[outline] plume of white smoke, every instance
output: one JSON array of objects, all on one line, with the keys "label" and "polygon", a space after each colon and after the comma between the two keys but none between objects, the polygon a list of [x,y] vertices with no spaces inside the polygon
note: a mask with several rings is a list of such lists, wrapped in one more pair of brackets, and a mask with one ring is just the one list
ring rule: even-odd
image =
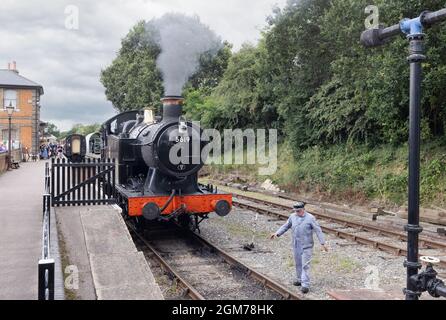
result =
[{"label": "plume of white smoke", "polygon": [[183,87],[190,77],[195,74],[199,66],[200,60],[200,56],[205,53],[212,56],[216,54],[222,46],[222,40],[207,26],[202,24],[198,16],[188,16],[181,14],[173,13],[169,13],[160,18],[149,21],[146,25],[146,29],[147,33],[157,44],[161,48],[161,52],[157,60],[157,65],[163,76],[164,87],[166,96],[177,96],[181,95]]}]

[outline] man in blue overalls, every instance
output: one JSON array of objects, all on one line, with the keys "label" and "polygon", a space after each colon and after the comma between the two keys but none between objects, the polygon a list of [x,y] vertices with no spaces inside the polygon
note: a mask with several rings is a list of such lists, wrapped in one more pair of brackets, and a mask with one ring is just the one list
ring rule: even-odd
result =
[{"label": "man in blue overalls", "polygon": [[325,241],[323,233],[318,223],[313,215],[305,211],[305,203],[299,202],[293,206],[293,213],[285,224],[275,233],[271,234],[271,240],[281,236],[291,228],[293,232],[293,238],[292,236],[297,279],[293,284],[297,286],[302,286],[301,291],[305,294],[309,292],[310,282],[310,276],[309,272],[313,251],[314,244],[313,237],[313,233],[315,231],[323,250],[328,251],[327,247],[325,245]]}]

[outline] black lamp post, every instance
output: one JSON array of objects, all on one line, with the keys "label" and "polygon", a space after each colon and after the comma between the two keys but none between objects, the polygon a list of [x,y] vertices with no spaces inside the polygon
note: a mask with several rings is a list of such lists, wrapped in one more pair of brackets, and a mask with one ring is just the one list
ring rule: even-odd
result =
[{"label": "black lamp post", "polygon": [[9,125],[8,136],[9,140],[8,145],[8,169],[9,171],[12,167],[12,141],[11,137],[12,129],[12,124],[11,119],[12,121],[12,115],[15,109],[13,105],[12,107],[12,102],[10,102],[9,106],[6,107],[6,110],[8,115]]}]

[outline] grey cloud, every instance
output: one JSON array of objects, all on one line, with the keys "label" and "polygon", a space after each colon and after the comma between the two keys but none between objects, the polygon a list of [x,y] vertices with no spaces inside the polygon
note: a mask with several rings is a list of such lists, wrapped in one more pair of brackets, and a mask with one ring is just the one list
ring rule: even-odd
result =
[{"label": "grey cloud", "polygon": [[[199,15],[200,19],[224,39],[235,44],[235,48],[239,48],[244,41],[255,42],[266,18],[275,3],[283,5],[287,0],[229,0],[225,1],[213,0],[134,0],[130,1],[118,0],[98,0],[94,1],[82,0],[2,0],[0,15],[0,67],[5,69],[7,62],[17,60],[19,72],[24,76],[43,85],[46,93],[42,98],[42,120],[51,121],[66,131],[72,124],[81,122],[86,123],[101,122],[114,114],[114,110],[109,102],[105,100],[104,89],[99,80],[100,71],[112,62],[120,46],[120,40],[137,21],[151,19],[172,11]],[[79,7],[79,30],[67,30],[64,25],[65,17],[64,10],[67,5],[75,5]]]}]

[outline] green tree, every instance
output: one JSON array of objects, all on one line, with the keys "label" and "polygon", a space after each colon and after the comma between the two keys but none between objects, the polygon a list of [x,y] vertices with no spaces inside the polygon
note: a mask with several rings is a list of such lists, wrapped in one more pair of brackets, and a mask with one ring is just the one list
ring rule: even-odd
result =
[{"label": "green tree", "polygon": [[210,96],[214,89],[220,82],[227,67],[232,54],[232,45],[224,41],[223,46],[215,56],[212,56],[208,53],[203,54],[200,58],[200,62],[198,70],[196,74],[192,76],[184,88],[183,95],[185,99],[185,105],[184,105],[187,117],[194,120],[199,120],[206,124],[210,122],[204,118],[210,113],[205,114],[204,110],[208,111],[212,111],[212,104],[210,101]]},{"label": "green tree", "polygon": [[69,130],[61,133],[59,137],[60,138],[62,139],[72,134],[80,134],[85,136],[91,133],[98,132],[100,131],[101,125],[96,123],[94,124],[85,125],[83,124],[76,124]]},{"label": "green tree", "polygon": [[56,125],[52,123],[48,122],[45,131],[49,134],[55,136],[57,139],[60,135],[60,131]]},{"label": "green tree", "polygon": [[110,100],[115,108],[120,112],[132,110],[142,109],[146,107],[158,105],[163,93],[162,81],[161,74],[156,66],[156,60],[160,50],[153,38],[153,34],[146,30],[144,21],[139,21],[121,42],[122,47],[119,51],[118,55],[113,61],[111,65],[101,72],[101,81],[106,89],[105,93],[108,100]]},{"label": "green tree", "polygon": [[206,96],[206,90],[198,90],[190,91],[187,96],[187,110],[194,117],[200,119],[205,126],[220,129],[228,128],[269,127],[274,127],[277,117],[274,107],[268,104],[268,100],[262,88],[262,82],[265,77],[262,73],[266,71],[263,64],[265,59],[266,51],[265,47],[261,44],[256,47],[251,45],[245,44],[237,53],[233,54],[229,60],[227,67],[220,81],[216,87],[212,89],[210,94]]},{"label": "green tree", "polygon": [[266,51],[264,44],[261,43],[256,47],[247,44],[243,45],[239,52],[233,55],[222,80],[213,93],[213,97],[224,118],[220,123],[213,123],[217,127],[223,128],[232,127],[238,128],[257,127],[274,127],[274,123],[277,118],[273,108],[268,105],[264,93],[261,89],[261,85],[264,75],[263,63],[265,59]]},{"label": "green tree", "polygon": [[[312,146],[324,146],[346,143],[350,145],[363,144],[370,146],[385,144],[399,145],[407,140],[408,126],[409,68],[406,60],[408,43],[404,36],[398,37],[384,47],[366,50],[359,42],[360,33],[364,30],[365,7],[371,3],[366,0],[289,0],[283,10],[275,8],[268,20],[268,25],[263,32],[261,41],[256,45],[244,45],[237,53],[231,53],[231,47],[227,42],[215,58],[204,54],[200,59],[200,68],[185,87],[187,117],[202,121],[204,126],[218,128],[242,128],[253,127],[278,128],[283,137],[289,141],[295,155]],[[143,22],[139,22],[122,41],[122,47],[112,65],[103,71],[101,80],[105,87],[107,96],[118,110],[140,109],[150,105],[157,105],[162,93],[161,76],[156,67],[156,58],[159,52],[152,35],[146,35]],[[427,33],[426,44],[428,60],[423,64],[424,72],[422,110],[423,114],[422,129],[424,140],[444,136],[446,125],[446,91],[444,85],[446,78],[446,28],[434,25]],[[395,24],[403,17],[413,17],[425,10],[437,10],[444,7],[444,0],[374,0],[380,11],[380,23],[387,26]]]},{"label": "green tree", "polygon": [[[365,142],[374,145],[384,143],[398,144],[407,140],[408,126],[409,68],[405,58],[408,54],[408,41],[402,36],[383,47],[374,49],[364,49],[357,39],[364,28],[363,22],[365,16],[363,11],[368,2],[364,0],[334,1],[320,21],[321,34],[323,41],[330,44],[336,54],[330,65],[331,76],[303,108],[303,119],[312,125],[311,133],[307,136],[306,145],[331,144],[342,142]],[[438,28],[428,31],[427,44],[429,61],[424,65],[425,76],[423,102],[423,130],[425,137],[444,134],[444,90],[438,90],[444,76],[446,57],[440,53],[446,51],[445,32]],[[403,17],[414,17],[425,9],[436,10],[443,7],[443,2],[438,0],[422,1],[410,1],[396,0],[391,2],[385,1],[374,1],[380,10],[380,24],[393,25]]]},{"label": "green tree", "polygon": [[287,137],[292,141],[293,148],[297,151],[304,145],[312,131],[311,126],[306,120],[303,108],[305,104],[317,90],[331,75],[329,65],[334,58],[333,53],[328,43],[324,42],[321,34],[320,21],[332,2],[328,0],[290,0],[283,10],[276,9],[268,20],[270,25],[265,31],[264,36],[267,53],[267,59],[266,63],[269,67],[269,71],[264,73],[267,77],[264,82],[270,84],[264,89],[269,91],[268,96],[272,97],[279,116],[279,120]]},{"label": "green tree", "polygon": [[[157,44],[155,31],[145,28],[145,21],[139,21],[122,41],[119,53],[110,66],[101,72],[101,81],[104,86],[107,99],[111,101],[116,109],[120,112],[141,109],[151,106],[158,106],[163,95],[162,74],[158,69],[156,63],[157,58],[161,51]],[[197,90],[203,95],[208,95],[219,82],[231,56],[231,45],[227,41],[215,56],[205,53],[200,57],[200,65],[198,71],[191,78],[186,86],[184,96],[188,97],[188,92]]]},{"label": "green tree", "polygon": [[225,41],[222,47],[215,56],[209,53],[205,53],[200,56],[199,65],[198,71],[190,78],[188,82],[187,87],[196,90],[200,90],[204,94],[209,95],[213,89],[218,85],[228,65],[229,60],[232,54],[231,50],[233,45]]}]

